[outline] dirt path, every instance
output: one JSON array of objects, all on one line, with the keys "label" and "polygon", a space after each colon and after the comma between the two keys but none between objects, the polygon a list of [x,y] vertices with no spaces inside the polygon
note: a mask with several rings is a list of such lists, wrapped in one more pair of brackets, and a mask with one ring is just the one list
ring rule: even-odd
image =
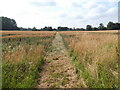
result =
[{"label": "dirt path", "polygon": [[78,80],[77,76],[75,72],[75,70],[72,64],[71,63],[70,57],[69,57],[63,42],[62,37],[58,34],[60,33],[57,33],[54,40],[53,41],[52,46],[50,47],[53,49],[49,52],[48,53],[48,54],[45,59],[46,59],[45,64],[43,67],[43,69],[38,80],[38,88],[69,88],[82,87],[86,87],[86,86],[83,81],[84,80]]}]

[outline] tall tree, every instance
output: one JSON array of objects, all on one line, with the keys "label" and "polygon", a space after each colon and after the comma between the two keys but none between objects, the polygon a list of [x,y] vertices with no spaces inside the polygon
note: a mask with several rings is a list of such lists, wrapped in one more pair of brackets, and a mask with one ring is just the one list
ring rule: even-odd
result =
[{"label": "tall tree", "polygon": [[86,28],[86,30],[92,30],[92,26],[91,25],[87,25]]},{"label": "tall tree", "polygon": [[115,23],[114,25],[114,23],[110,21],[107,25],[107,29],[109,30],[113,30],[114,28]]},{"label": "tall tree", "polygon": [[115,23],[115,28],[116,30],[120,30],[120,23]]},{"label": "tall tree", "polygon": [[37,31],[36,27],[33,27],[32,31]]},{"label": "tall tree", "polygon": [[99,27],[97,28],[100,30],[104,30],[105,28],[103,24],[104,23],[100,23]]},{"label": "tall tree", "polygon": [[18,30],[17,24],[15,20],[13,19],[8,18],[6,17],[0,17],[1,18],[2,18],[2,30]]}]

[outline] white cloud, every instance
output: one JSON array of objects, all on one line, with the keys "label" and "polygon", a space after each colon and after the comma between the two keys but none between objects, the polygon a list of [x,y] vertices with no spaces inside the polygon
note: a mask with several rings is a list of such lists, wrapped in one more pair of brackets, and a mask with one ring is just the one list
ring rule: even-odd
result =
[{"label": "white cloud", "polygon": [[94,26],[98,26],[97,25],[102,22],[106,24],[107,23],[110,21],[113,21],[117,22],[117,2],[120,0],[105,0],[107,1],[101,0],[90,0],[92,1],[84,0],[35,0],[3,0],[1,1],[0,10],[0,15],[3,16],[7,16],[7,17],[15,19],[18,25],[18,26],[27,27],[32,27],[37,26],[35,27],[40,28],[46,26],[51,26],[55,27],[60,26],[79,27],[84,27],[88,24],[90,24]]}]

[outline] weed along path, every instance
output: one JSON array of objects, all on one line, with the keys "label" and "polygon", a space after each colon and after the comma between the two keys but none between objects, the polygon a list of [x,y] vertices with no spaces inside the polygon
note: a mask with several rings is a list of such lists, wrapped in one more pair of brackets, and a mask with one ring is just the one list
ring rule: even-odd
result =
[{"label": "weed along path", "polygon": [[45,59],[45,65],[43,67],[42,72],[41,72],[39,77],[38,80],[38,84],[37,88],[73,88],[82,87],[86,87],[86,86],[83,81],[83,80],[77,78],[77,74],[75,73],[75,69],[71,62],[70,58],[64,45],[62,38],[59,33],[57,33],[54,40],[53,41],[51,48],[51,49],[47,54],[46,58]]}]

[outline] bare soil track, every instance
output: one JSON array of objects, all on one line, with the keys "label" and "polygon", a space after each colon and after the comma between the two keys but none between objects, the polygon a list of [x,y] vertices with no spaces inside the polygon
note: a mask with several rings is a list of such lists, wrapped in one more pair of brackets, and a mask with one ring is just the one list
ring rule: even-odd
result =
[{"label": "bare soil track", "polygon": [[62,38],[59,33],[57,33],[54,40],[53,40],[51,48],[52,48],[51,51],[48,52],[46,57],[45,58],[45,65],[43,67],[42,72],[40,72],[40,74],[37,83],[38,81],[38,85],[37,88],[75,88],[86,87],[86,86],[83,80],[77,78],[77,74],[75,73],[75,69],[71,62],[71,60],[64,45]]}]

